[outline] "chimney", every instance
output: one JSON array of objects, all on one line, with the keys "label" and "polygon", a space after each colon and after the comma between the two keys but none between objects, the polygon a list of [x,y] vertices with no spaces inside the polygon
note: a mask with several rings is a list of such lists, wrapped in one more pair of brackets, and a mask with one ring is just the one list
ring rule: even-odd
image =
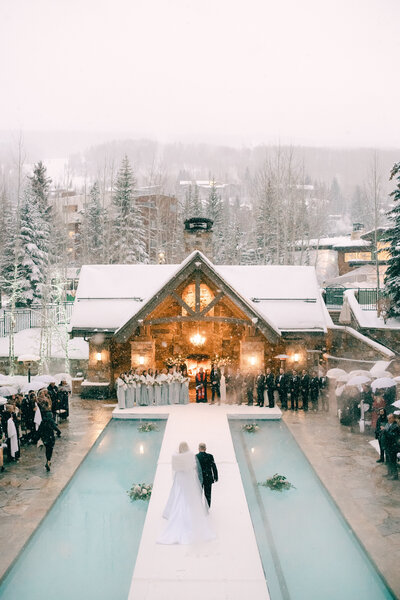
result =
[{"label": "chimney", "polygon": [[184,225],[184,244],[185,254],[187,255],[191,253],[195,250],[199,250],[211,260],[213,260],[212,243],[212,229],[213,221],[210,219],[202,217],[196,217],[185,220]]},{"label": "chimney", "polygon": [[365,229],[364,224],[358,222],[354,223],[353,222],[353,227],[351,235],[351,240],[356,240],[361,239],[361,234],[365,233]]}]

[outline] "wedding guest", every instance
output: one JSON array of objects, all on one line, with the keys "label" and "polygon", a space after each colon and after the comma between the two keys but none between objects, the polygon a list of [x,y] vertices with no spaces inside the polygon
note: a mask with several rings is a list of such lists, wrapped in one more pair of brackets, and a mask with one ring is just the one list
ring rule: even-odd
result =
[{"label": "wedding guest", "polygon": [[288,384],[287,377],[283,368],[280,368],[278,376],[276,377],[275,386],[278,392],[281,405],[282,410],[287,410],[287,406]]},{"label": "wedding guest", "polygon": [[40,425],[38,433],[40,438],[41,438],[45,447],[46,457],[46,462],[45,467],[48,472],[50,471],[52,454],[55,443],[54,431],[56,431],[59,438],[61,433],[53,418],[52,413],[49,409],[48,403],[46,407],[44,404],[44,411],[42,421]]},{"label": "wedding guest", "polygon": [[253,373],[249,372],[245,377],[245,383],[247,399],[247,405],[253,405],[254,399],[254,393],[255,377]]},{"label": "wedding guest", "polygon": [[126,384],[127,388],[125,394],[126,408],[133,408],[135,403],[136,395],[136,384],[134,374],[132,368],[126,375]]},{"label": "wedding guest", "polygon": [[148,406],[149,404],[149,387],[147,375],[147,370],[143,370],[141,375],[140,378],[141,385],[140,404],[142,406]]},{"label": "wedding guest", "polygon": [[169,390],[168,371],[165,367],[161,372],[160,376],[161,388],[161,404],[164,405],[168,405],[169,403]]},{"label": "wedding guest", "polygon": [[373,405],[372,404],[371,422],[371,426],[374,430],[375,429],[380,409],[382,408],[386,408],[386,403],[384,398],[382,394],[381,393],[377,393],[374,398]]},{"label": "wedding guest", "polygon": [[322,410],[326,412],[329,412],[329,398],[328,379],[324,373],[320,376],[320,388],[321,392]]},{"label": "wedding guest", "polygon": [[380,463],[384,463],[385,454],[385,450],[383,444],[383,433],[388,422],[387,416],[386,409],[382,408],[379,411],[379,415],[377,421],[375,429],[375,437],[378,441],[380,450],[380,458],[375,462]]},{"label": "wedding guest", "polygon": [[382,439],[383,445],[386,455],[386,459],[388,470],[387,478],[393,480],[397,480],[398,478],[397,460],[398,444],[398,439],[400,435],[400,428],[398,424],[396,416],[393,414],[389,414],[387,418],[388,420],[387,424],[386,424],[382,434]]},{"label": "wedding guest", "polygon": [[18,431],[18,423],[17,418],[15,412],[15,407],[12,405],[7,405],[6,409],[7,415],[7,441],[6,439],[9,460],[18,461],[20,457],[20,447]]},{"label": "wedding guest", "polygon": [[34,397],[31,396],[32,392],[24,397],[21,404],[21,415],[22,427],[25,432],[24,438],[20,438],[27,442],[32,441],[32,437],[34,430],[34,410],[35,402]]},{"label": "wedding guest", "polygon": [[298,402],[300,394],[300,378],[295,369],[292,372],[292,376],[290,380],[290,387],[289,385],[290,390],[291,410],[298,410]]},{"label": "wedding guest", "polygon": [[69,398],[71,394],[71,388],[67,382],[64,378],[60,383],[58,387],[58,397],[59,409],[64,412],[61,412],[61,416],[65,419],[69,417]]},{"label": "wedding guest", "polygon": [[154,401],[156,406],[158,406],[162,404],[161,395],[162,383],[162,379],[161,377],[162,373],[157,370],[155,370],[154,375]]},{"label": "wedding guest", "polygon": [[310,380],[310,397],[312,405],[314,412],[318,412],[318,403],[320,388],[320,383],[319,378],[316,372],[315,373],[314,371],[313,376]]},{"label": "wedding guest", "polygon": [[48,394],[50,398],[51,402],[51,404],[50,404],[54,419],[56,418],[56,411],[60,408],[59,403],[58,392],[58,388],[55,383],[56,382],[50,382],[50,383],[47,388]]},{"label": "wedding guest", "polygon": [[155,382],[153,369],[149,368],[147,374],[148,395],[148,403],[150,406],[154,405],[155,400],[154,399],[154,384]]},{"label": "wedding guest", "polygon": [[189,402],[189,378],[186,366],[184,364],[182,367],[181,374],[182,380],[180,386],[179,404],[188,404]]},{"label": "wedding guest", "polygon": [[300,381],[300,387],[302,399],[302,407],[304,411],[308,411],[308,403],[310,388],[310,378],[306,370],[304,369],[303,369]]}]

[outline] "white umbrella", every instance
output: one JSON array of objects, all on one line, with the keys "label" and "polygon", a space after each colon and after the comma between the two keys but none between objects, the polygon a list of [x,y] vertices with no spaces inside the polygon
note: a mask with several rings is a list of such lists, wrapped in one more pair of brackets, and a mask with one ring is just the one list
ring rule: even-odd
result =
[{"label": "white umbrella", "polygon": [[347,386],[356,385],[356,386],[361,385],[367,383],[371,381],[371,378],[364,375],[359,375],[352,377],[348,380],[346,384]]},{"label": "white umbrella", "polygon": [[56,378],[54,376],[48,375],[36,375],[38,376],[34,376],[31,381],[40,381],[46,383],[54,383],[56,382]]},{"label": "white umbrella", "polygon": [[341,383],[346,383],[349,379],[349,374],[345,373],[345,374],[339,376],[336,380],[336,382]]},{"label": "white umbrella", "polygon": [[376,378],[393,378],[393,376],[390,372],[382,370],[378,373],[375,373],[374,376]]},{"label": "white umbrella", "polygon": [[400,408],[400,400],[397,400],[391,404],[397,408]]},{"label": "white umbrella", "polygon": [[346,371],[340,368],[331,368],[333,369],[329,369],[326,374],[328,378],[336,379],[340,376],[346,374]]},{"label": "white umbrella", "polygon": [[387,378],[383,377],[385,378],[379,378],[372,382],[371,387],[373,392],[374,392],[378,389],[385,389],[391,387],[396,386],[396,382],[392,379]]},{"label": "white umbrella", "polygon": [[343,391],[344,391],[345,385],[341,385],[343,386],[338,386],[335,391],[335,395],[338,397],[342,395]]},{"label": "white umbrella", "polygon": [[17,394],[18,394],[18,388],[14,386],[4,386],[6,387],[1,387],[0,389],[2,396],[11,396]]},{"label": "white umbrella", "polygon": [[0,397],[0,406],[5,405],[6,405],[8,401],[7,400],[6,398],[2,397]]},{"label": "white umbrella", "polygon": [[358,370],[351,371],[349,374],[351,377],[356,376],[363,376],[363,375],[369,378],[370,381],[372,378],[371,373],[367,370],[358,369]]},{"label": "white umbrella", "polygon": [[47,385],[42,381],[32,381],[29,383],[27,383],[21,387],[21,393],[27,393],[32,390],[37,391],[44,388],[47,388]]},{"label": "white umbrella", "polygon": [[[397,376],[392,379],[397,383],[400,383],[400,376]],[[0,384],[1,386],[1,381]]]}]

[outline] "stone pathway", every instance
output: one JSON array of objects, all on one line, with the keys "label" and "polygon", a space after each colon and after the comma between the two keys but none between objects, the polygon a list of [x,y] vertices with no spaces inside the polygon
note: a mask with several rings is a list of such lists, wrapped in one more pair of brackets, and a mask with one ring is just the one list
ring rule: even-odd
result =
[{"label": "stone pathway", "polygon": [[70,418],[59,425],[63,435],[56,441],[53,456],[51,473],[47,473],[44,468],[45,460],[44,449],[37,449],[35,445],[22,446],[20,462],[16,463],[5,463],[6,472],[0,474],[0,577],[2,577],[51,506],[110,419],[115,402],[101,401],[85,401],[73,396],[71,403]]}]

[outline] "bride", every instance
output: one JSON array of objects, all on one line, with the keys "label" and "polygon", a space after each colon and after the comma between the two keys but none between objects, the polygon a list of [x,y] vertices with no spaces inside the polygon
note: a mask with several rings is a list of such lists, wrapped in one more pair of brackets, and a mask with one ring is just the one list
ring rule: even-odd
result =
[{"label": "bride", "polygon": [[217,536],[212,527],[204,499],[199,479],[195,455],[190,451],[187,442],[181,442],[178,453],[172,455],[172,467],[174,474],[174,479],[172,487],[163,515],[169,522],[157,542],[161,544],[190,544],[212,540]]}]

